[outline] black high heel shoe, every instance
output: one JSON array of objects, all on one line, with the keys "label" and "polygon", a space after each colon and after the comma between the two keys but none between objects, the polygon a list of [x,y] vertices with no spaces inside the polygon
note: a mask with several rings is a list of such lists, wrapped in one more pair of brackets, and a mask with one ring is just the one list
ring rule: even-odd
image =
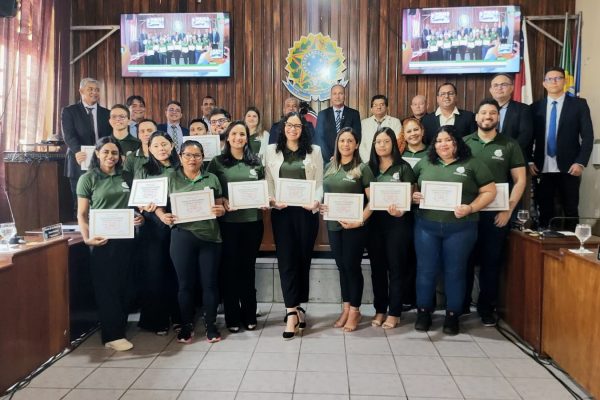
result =
[{"label": "black high heel shoe", "polygon": [[[282,336],[284,340],[289,340],[293,339],[296,334],[298,330],[299,324],[297,321],[294,327],[294,331],[290,332],[286,331],[284,331]],[[287,320],[288,316],[296,316],[298,322],[298,312],[296,311],[292,311],[287,313],[285,318],[287,322]]]},{"label": "black high heel shoe", "polygon": [[[306,322],[306,312],[301,306],[297,306],[296,309],[298,313],[299,326],[299,330],[301,330],[305,329],[307,325]],[[300,321],[299,314],[301,311],[304,315],[303,321]]]}]

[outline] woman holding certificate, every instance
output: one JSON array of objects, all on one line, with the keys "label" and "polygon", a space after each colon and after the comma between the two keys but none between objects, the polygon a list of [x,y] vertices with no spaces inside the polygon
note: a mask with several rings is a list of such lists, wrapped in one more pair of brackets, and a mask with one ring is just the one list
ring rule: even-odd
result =
[{"label": "woman holding certificate", "polygon": [[[413,225],[411,215],[405,215],[406,208],[410,208],[411,187],[416,181],[415,175],[410,165],[402,159],[397,143],[395,134],[392,129],[385,127],[378,130],[374,136],[369,165],[379,183],[394,183],[397,187],[399,183],[404,183],[406,205],[394,203],[387,205],[387,210],[373,211],[369,225],[369,237],[367,244],[370,261],[376,314],[371,324],[386,329],[395,328],[399,322],[402,309],[403,300],[412,289],[411,268],[410,256],[413,239]],[[392,185],[387,185],[388,195],[391,199],[393,189]],[[375,191],[375,183],[371,188]]]},{"label": "woman holding certificate", "polygon": [[308,302],[309,292],[309,273],[312,256],[312,252],[318,231],[319,222],[317,213],[322,195],[323,164],[320,146],[310,144],[312,139],[308,132],[306,120],[298,113],[293,112],[286,115],[283,120],[284,129],[280,133],[276,144],[272,144],[267,147],[264,160],[269,196],[272,209],[271,213],[272,225],[282,289],[286,310],[286,327],[282,337],[287,340],[294,338],[297,331],[306,327],[305,312],[301,306],[301,302]]},{"label": "woman holding certificate", "polygon": [[[250,150],[249,141],[251,136],[248,126],[242,121],[235,121],[230,124],[225,132],[226,141],[222,154],[212,159],[207,170],[219,179],[223,192],[223,204],[227,212],[220,220],[220,226],[223,239],[222,281],[225,318],[227,328],[233,333],[239,332],[241,325],[247,330],[255,330],[257,325],[256,314],[257,307],[255,283],[255,264],[263,234],[262,208],[266,208],[268,200],[264,183],[264,169],[258,157]],[[237,197],[230,196],[229,190],[236,191],[236,195],[244,196],[248,200],[254,199],[255,204],[236,204]],[[227,185],[235,182],[248,182],[248,185]],[[251,186],[250,183],[262,181],[263,186]]]},{"label": "woman holding certificate", "polygon": [[420,190],[413,194],[413,202],[421,204],[415,226],[415,245],[417,257],[417,274],[416,285],[418,314],[414,329],[427,332],[431,325],[431,315],[438,272],[443,271],[446,299],[446,315],[442,332],[451,335],[459,334],[459,317],[462,311],[465,294],[466,274],[467,261],[477,237],[478,211],[485,207],[494,200],[496,192],[493,175],[484,163],[473,157],[470,149],[458,134],[454,126],[447,125],[440,127],[433,139],[426,158],[422,159],[414,168]]},{"label": "woman holding certificate", "polygon": [[[167,334],[172,323],[176,326],[180,324],[181,319],[177,302],[177,279],[171,259],[169,255],[170,233],[169,227],[163,224],[154,212],[156,208],[156,204],[150,204],[142,209],[146,221],[140,230],[139,270],[137,275],[140,281],[141,306],[138,327],[155,332],[159,337]],[[148,161],[135,171],[135,178],[143,180],[170,176],[179,165],[179,161],[172,138],[166,133],[157,130],[151,136],[148,142]],[[139,132],[144,135],[143,127]]]},{"label": "woman holding certificate", "polygon": [[221,250],[221,237],[218,223],[215,218],[222,216],[225,212],[222,202],[221,186],[217,177],[210,173],[202,171],[202,165],[204,154],[202,146],[198,141],[190,140],[183,143],[180,150],[180,166],[169,178],[169,188],[171,212],[167,212],[161,207],[156,209],[156,214],[165,225],[173,226],[171,232],[170,253],[178,278],[178,299],[181,313],[182,327],[176,339],[182,343],[190,343],[194,334],[195,290],[197,284],[201,285],[204,310],[204,320],[207,340],[212,343],[220,341],[221,337],[216,325],[217,308],[219,303],[218,282],[218,272]]},{"label": "woman holding certificate", "polygon": [[[359,139],[355,131],[350,126],[340,129],[335,141],[336,145],[333,159],[326,170],[323,181],[325,200],[321,210],[327,223],[329,240],[340,275],[340,283],[343,302],[343,311],[333,327],[343,328],[346,333],[356,330],[361,319],[360,308],[362,298],[364,282],[361,269],[362,256],[365,243],[365,236],[364,221],[369,218],[371,212],[368,207],[368,200],[364,202],[364,196],[368,194],[370,184],[375,178],[369,166],[360,162],[359,147]],[[357,194],[360,196],[346,196],[349,194]],[[351,218],[345,215],[354,214]]]},{"label": "woman holding certificate", "polygon": [[[126,330],[129,302],[128,289],[132,273],[133,233],[133,224],[118,223],[127,218],[118,215],[119,221],[108,221],[109,217],[104,220],[99,216],[93,221],[91,217],[92,212],[99,210],[112,210],[116,209],[131,212],[127,210],[131,183],[131,175],[122,169],[121,149],[117,139],[110,137],[100,137],[90,163],[90,169],[80,177],[77,185],[78,207],[78,222],[84,242],[92,248],[90,269],[99,315],[102,339],[106,347],[119,351],[132,349],[133,344],[126,339]],[[126,239],[108,239],[104,236],[100,236],[90,229],[92,225],[102,227],[107,234],[114,234],[114,237],[131,237]],[[134,224],[139,224],[144,220],[140,215],[133,219]],[[120,228],[122,225],[130,234],[123,235]],[[110,231],[110,226],[114,226],[119,232]]]}]

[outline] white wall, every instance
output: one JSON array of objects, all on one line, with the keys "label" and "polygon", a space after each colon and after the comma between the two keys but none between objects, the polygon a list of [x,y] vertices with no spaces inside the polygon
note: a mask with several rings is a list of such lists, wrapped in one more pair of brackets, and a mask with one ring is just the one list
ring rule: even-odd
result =
[{"label": "white wall", "polygon": [[[598,21],[598,0],[576,0],[576,12],[581,11],[583,16],[582,35],[582,56],[581,79],[581,97],[586,99],[590,108],[594,128],[595,138],[600,140],[600,55],[598,41],[600,37],[600,25]],[[590,162],[584,172],[581,188],[579,214],[583,216],[589,216],[600,217],[600,167],[594,167]],[[600,233],[600,222],[596,227],[596,234]]]}]

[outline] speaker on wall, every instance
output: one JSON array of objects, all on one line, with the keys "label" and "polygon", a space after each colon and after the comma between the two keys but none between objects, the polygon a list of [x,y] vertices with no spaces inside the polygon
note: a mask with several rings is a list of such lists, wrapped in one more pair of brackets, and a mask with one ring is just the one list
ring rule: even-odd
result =
[{"label": "speaker on wall", "polygon": [[18,5],[18,0],[0,0],[0,17],[15,17],[17,13]]}]

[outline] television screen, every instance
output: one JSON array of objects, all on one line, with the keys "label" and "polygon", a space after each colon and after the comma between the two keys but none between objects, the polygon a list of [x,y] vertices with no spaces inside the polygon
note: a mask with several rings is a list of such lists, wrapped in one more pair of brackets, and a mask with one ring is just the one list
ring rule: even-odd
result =
[{"label": "television screen", "polygon": [[230,42],[230,22],[229,13],[174,13],[172,14],[122,14],[120,30],[121,34],[122,77],[231,77]]},{"label": "television screen", "polygon": [[402,74],[455,74],[478,73],[514,73],[519,71],[520,61],[521,14],[519,6],[487,6],[483,7],[455,7],[404,9],[402,21]]}]

